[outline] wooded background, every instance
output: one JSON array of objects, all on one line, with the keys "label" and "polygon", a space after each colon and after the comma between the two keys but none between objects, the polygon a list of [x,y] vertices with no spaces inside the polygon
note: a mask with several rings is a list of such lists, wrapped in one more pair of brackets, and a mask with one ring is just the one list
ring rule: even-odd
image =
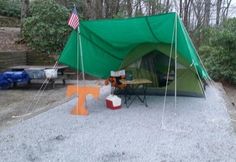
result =
[{"label": "wooded background", "polygon": [[[231,6],[232,4],[232,0],[56,0],[59,4],[63,5],[67,8],[71,9],[74,3],[77,6],[81,19],[98,19],[109,18],[126,17],[130,17],[148,15],[153,15],[161,13],[177,12],[182,19],[184,24],[186,28],[194,39],[195,44],[197,48],[200,46],[200,42],[204,39],[204,34],[202,34],[200,30],[211,25],[218,25],[229,17],[229,15],[232,15],[236,8],[235,6]],[[30,7],[30,0],[21,0],[22,5],[21,10],[21,15],[22,21],[26,17]],[[195,37],[192,36],[195,34]]]}]

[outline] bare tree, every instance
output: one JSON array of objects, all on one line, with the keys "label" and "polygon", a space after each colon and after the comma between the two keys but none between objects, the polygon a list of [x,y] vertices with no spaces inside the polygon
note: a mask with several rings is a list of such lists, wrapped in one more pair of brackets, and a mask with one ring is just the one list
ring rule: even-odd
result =
[{"label": "bare tree", "polygon": [[134,15],[137,16],[142,15],[143,14],[142,9],[141,0],[137,0],[135,5],[134,6],[135,11]]},{"label": "bare tree", "polygon": [[188,22],[189,24],[188,20],[189,22],[188,18],[188,15],[189,11],[188,13],[190,4],[192,1],[193,0],[184,0],[184,15],[183,16],[184,20],[183,21],[187,29],[189,25]]},{"label": "bare tree", "polygon": [[232,1],[233,0],[225,0],[224,3],[224,5],[227,5],[223,7],[222,12],[222,20],[225,21],[223,20],[227,19],[230,5]]},{"label": "bare tree", "polygon": [[165,8],[165,12],[168,13],[170,8],[170,1],[168,0],[166,0]]},{"label": "bare tree", "polygon": [[21,22],[27,17],[29,10],[29,0],[21,0]]},{"label": "bare tree", "polygon": [[132,0],[127,0],[127,13],[130,18],[132,15],[132,10],[133,12],[132,5]]},{"label": "bare tree", "polygon": [[217,0],[216,7],[216,25],[219,25],[220,19],[220,15],[222,3],[222,0]]},{"label": "bare tree", "polygon": [[119,12],[120,6],[120,0],[104,0],[105,10],[105,17],[107,18],[111,18]]},{"label": "bare tree", "polygon": [[205,2],[204,13],[205,11],[204,16],[204,26],[209,26],[210,21],[210,17],[211,5],[211,0],[205,0],[204,4]]},{"label": "bare tree", "polygon": [[27,16],[29,11],[29,0],[21,0],[21,32],[22,30],[24,20]]},{"label": "bare tree", "polygon": [[83,9],[84,7],[84,13],[83,14],[85,19],[93,19],[95,14],[94,15],[94,10],[92,5],[93,1],[94,0],[84,0],[83,7],[84,5]]},{"label": "bare tree", "polygon": [[183,16],[183,4],[182,0],[180,0],[179,5],[179,12],[181,19]]},{"label": "bare tree", "polygon": [[[82,3],[84,7],[80,8],[84,18],[89,19],[112,18],[118,16],[127,16],[129,17],[141,15],[151,15],[159,13],[165,13],[169,12],[170,8],[175,7],[178,12],[180,17],[182,18],[187,30],[196,31],[201,27],[208,26],[212,23],[211,19],[215,15],[216,19],[215,23],[218,25],[223,20],[227,19],[229,10],[232,0],[178,0],[172,0],[174,1],[166,0],[80,0],[80,7]],[[70,5],[70,4],[77,0],[55,0],[66,6]],[[21,2],[28,1],[30,0],[22,0]],[[216,9],[216,11],[213,10]]]},{"label": "bare tree", "polygon": [[103,6],[104,0],[96,0],[95,3],[95,17],[96,19],[103,18]]}]

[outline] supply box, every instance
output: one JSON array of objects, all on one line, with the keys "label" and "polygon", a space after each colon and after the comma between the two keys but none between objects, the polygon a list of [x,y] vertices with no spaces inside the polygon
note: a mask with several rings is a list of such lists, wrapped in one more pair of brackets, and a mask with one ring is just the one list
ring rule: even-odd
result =
[{"label": "supply box", "polygon": [[117,97],[119,96],[113,95],[108,95],[110,96],[106,97],[106,107],[113,110],[120,109],[121,107],[121,98]]}]

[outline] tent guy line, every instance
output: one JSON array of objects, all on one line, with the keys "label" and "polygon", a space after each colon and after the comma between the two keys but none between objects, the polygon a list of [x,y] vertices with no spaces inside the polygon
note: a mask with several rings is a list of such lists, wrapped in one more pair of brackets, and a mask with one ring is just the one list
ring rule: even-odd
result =
[{"label": "tent guy line", "polygon": [[173,28],[172,38],[171,45],[170,54],[168,55],[170,55],[168,64],[167,77],[165,89],[164,99],[162,112],[161,121],[161,129],[165,129],[164,120],[165,111],[166,107],[166,100],[168,87],[169,77],[170,69],[172,54],[173,48],[174,36],[175,32],[175,28]]}]

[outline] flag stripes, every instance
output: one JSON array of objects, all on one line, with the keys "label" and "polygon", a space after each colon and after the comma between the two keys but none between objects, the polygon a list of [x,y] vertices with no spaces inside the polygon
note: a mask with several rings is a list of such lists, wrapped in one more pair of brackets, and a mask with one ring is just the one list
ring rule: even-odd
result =
[{"label": "flag stripes", "polygon": [[74,29],[76,29],[79,25],[79,19],[75,6],[72,12],[68,21],[68,25],[72,27]]}]

